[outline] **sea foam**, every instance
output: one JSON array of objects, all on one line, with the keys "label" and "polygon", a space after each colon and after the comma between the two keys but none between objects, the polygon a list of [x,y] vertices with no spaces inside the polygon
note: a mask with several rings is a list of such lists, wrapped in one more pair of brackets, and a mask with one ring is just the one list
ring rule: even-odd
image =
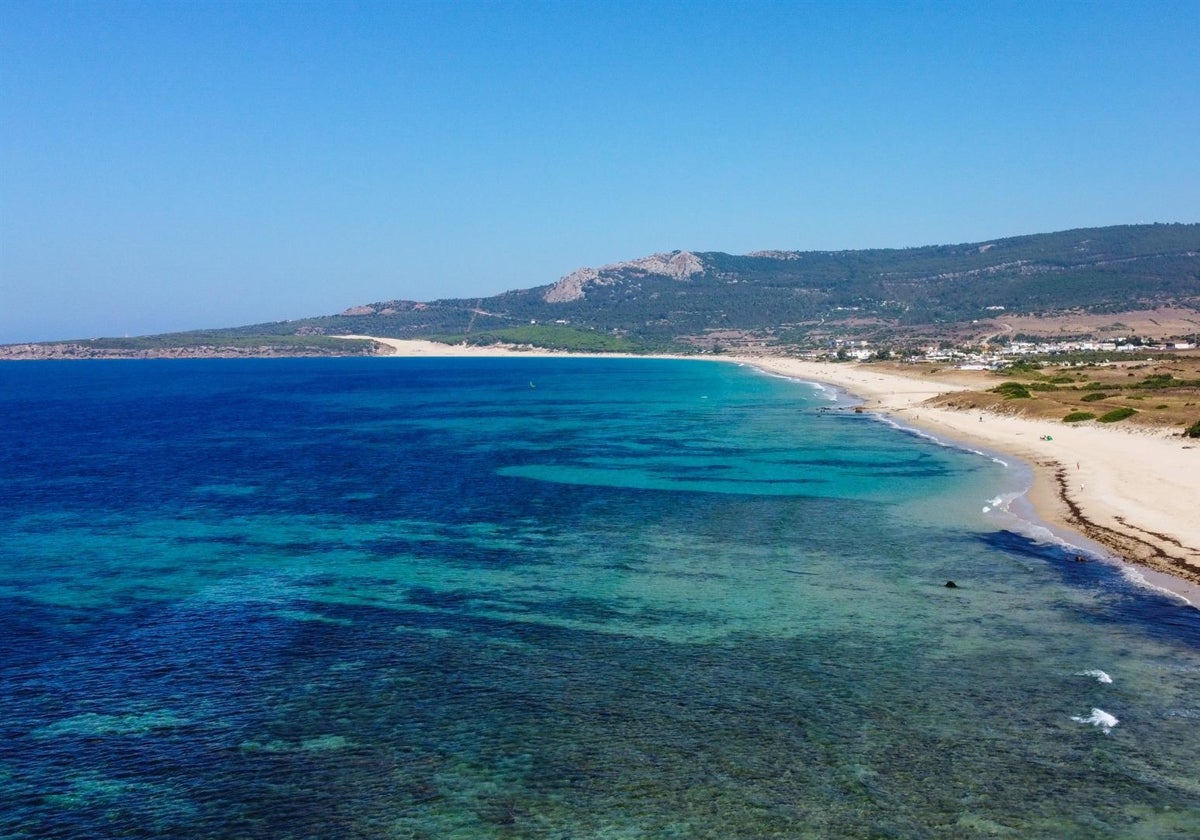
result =
[{"label": "sea foam", "polygon": [[1089,723],[1102,729],[1106,735],[1119,723],[1118,719],[1109,713],[1099,708],[1093,708],[1090,715],[1085,717],[1079,716],[1072,716],[1071,719],[1076,722],[1083,723]]},{"label": "sea foam", "polygon": [[1183,593],[1152,582],[1146,577],[1142,570],[1128,564],[1123,564],[1121,568],[1122,576],[1132,584],[1181,601],[1190,606],[1195,606],[1193,600]]}]

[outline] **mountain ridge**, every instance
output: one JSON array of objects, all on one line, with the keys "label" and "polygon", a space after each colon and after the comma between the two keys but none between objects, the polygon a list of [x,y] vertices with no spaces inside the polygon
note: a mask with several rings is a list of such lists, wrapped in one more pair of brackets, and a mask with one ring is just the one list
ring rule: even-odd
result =
[{"label": "mountain ridge", "polygon": [[[1077,229],[947,245],[832,251],[759,250],[742,255],[713,251],[674,250],[570,272],[554,282],[473,299],[391,300],[351,306],[337,315],[125,340],[166,346],[235,341],[260,350],[277,340],[288,346],[279,352],[335,353],[329,337],[346,333],[478,343],[502,342],[583,349],[698,350],[749,345],[786,348],[825,346],[833,340],[868,339],[901,345],[917,341],[969,339],[973,333],[997,332],[996,315],[1042,317],[1072,313],[1104,314],[1167,309],[1200,313],[1200,223],[1162,223]],[[103,345],[119,350],[121,339],[104,339]]]},{"label": "mountain ridge", "polygon": [[[415,338],[420,332],[483,339],[518,323],[543,322],[611,333],[653,345],[696,346],[710,332],[739,334],[770,343],[798,343],[830,337],[829,324],[839,324],[853,335],[934,338],[948,325],[967,324],[999,313],[1042,314],[1179,307],[1200,311],[1200,224],[1158,224],[1078,229],[949,245],[834,251],[757,251],[744,255],[699,251],[672,251],[569,273],[554,283],[469,301],[446,299],[421,304],[423,316],[400,323],[373,322],[374,329],[404,328]],[[390,300],[358,309],[366,316],[418,305]],[[467,324],[451,315],[456,310],[472,312]]]}]

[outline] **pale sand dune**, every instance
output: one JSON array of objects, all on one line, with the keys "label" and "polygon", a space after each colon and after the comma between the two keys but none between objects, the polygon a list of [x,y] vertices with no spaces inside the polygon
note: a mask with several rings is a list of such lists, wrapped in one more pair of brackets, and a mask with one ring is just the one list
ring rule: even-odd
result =
[{"label": "pale sand dune", "polygon": [[[949,392],[981,387],[973,374],[942,373],[935,377],[852,363],[822,363],[779,357],[705,358],[746,364],[799,379],[830,383],[864,399],[866,406],[942,437],[1013,455],[1033,466],[1034,482],[1029,499],[1037,514],[1053,526],[1081,534],[1110,548],[1116,555],[1191,584],[1155,581],[1185,595],[1200,606],[1200,463],[1200,445],[1179,436],[1121,426],[1073,425],[979,411],[958,411],[923,404],[927,399]],[[404,356],[485,356],[556,357],[570,355],[551,351],[527,351],[504,347],[452,346],[426,341],[344,336],[348,338],[370,338]]]},{"label": "pale sand dune", "polygon": [[500,345],[474,346],[462,344],[452,345],[424,340],[383,338],[364,335],[341,335],[334,338],[370,340],[389,348],[392,352],[384,355],[407,357],[508,357],[539,358],[552,357],[556,358],[576,356],[590,358],[646,358],[642,355],[607,353],[601,354],[569,353],[561,351],[516,347],[512,345]]},{"label": "pale sand dune", "polygon": [[[484,348],[461,345],[452,345],[424,340],[407,340],[358,335],[343,335],[336,338],[370,340],[392,349],[391,355],[409,357],[420,356],[439,357],[516,355],[515,351],[505,348],[488,347]],[[547,355],[544,350],[543,353],[519,354],[522,355]]]}]

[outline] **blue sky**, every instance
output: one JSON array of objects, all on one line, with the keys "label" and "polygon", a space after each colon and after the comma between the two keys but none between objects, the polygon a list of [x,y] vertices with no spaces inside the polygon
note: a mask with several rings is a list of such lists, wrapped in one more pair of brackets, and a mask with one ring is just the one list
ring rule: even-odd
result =
[{"label": "blue sky", "polygon": [[4,0],[0,22],[0,342],[147,333],[300,318],[377,300],[478,296],[548,283],[574,269],[669,250],[841,249],[960,242],[1093,225],[1200,220],[1200,3],[705,3],[27,2]]}]

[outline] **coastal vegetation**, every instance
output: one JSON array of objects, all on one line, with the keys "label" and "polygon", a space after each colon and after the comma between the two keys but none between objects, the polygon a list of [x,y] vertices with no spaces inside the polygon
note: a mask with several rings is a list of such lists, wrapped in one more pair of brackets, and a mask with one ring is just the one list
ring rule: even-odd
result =
[{"label": "coastal vegetation", "polygon": [[623,337],[593,330],[584,330],[558,325],[530,325],[442,336],[430,336],[431,340],[449,344],[465,344],[473,346],[510,345],[518,347],[527,346],[571,352],[598,353],[622,353],[636,352],[642,349],[639,345]]},{"label": "coastal vegetation", "polygon": [[1000,394],[1006,399],[1030,399],[1032,396],[1028,387],[1021,383],[1009,381],[1001,384],[992,389],[993,392]]},{"label": "coastal vegetation", "polygon": [[[959,408],[1017,412],[1026,417],[1073,423],[1091,420],[1108,423],[1122,422],[1190,435],[1200,412],[1200,350],[1150,361],[1135,361],[1077,366],[1069,364],[1015,365],[1002,371],[983,371],[959,376],[972,376],[978,384],[972,391],[953,393],[940,399],[939,403]],[[935,371],[934,366],[906,365],[901,369],[910,374]],[[1053,390],[1035,387],[1042,384],[1054,384]],[[1138,411],[1135,406],[1153,406],[1152,410]]]}]

